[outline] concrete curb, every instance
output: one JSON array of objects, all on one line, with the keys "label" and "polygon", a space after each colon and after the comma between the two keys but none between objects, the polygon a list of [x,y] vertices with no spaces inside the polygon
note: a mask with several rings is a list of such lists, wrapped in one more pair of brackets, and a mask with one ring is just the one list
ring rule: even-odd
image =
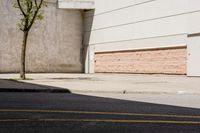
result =
[{"label": "concrete curb", "polygon": [[30,93],[28,92],[37,93],[71,93],[69,90],[65,89],[39,89],[35,88],[37,89],[32,88],[34,89],[19,88],[0,88],[0,92],[17,92]]},{"label": "concrete curb", "polygon": [[80,93],[84,94],[89,93],[100,93],[115,94],[170,94],[174,95],[172,94],[181,95],[200,95],[200,93],[192,92],[163,92],[159,91],[161,92],[149,91],[150,92],[144,91],[129,91],[125,90],[121,91],[103,91],[87,90],[69,90],[73,93]]}]

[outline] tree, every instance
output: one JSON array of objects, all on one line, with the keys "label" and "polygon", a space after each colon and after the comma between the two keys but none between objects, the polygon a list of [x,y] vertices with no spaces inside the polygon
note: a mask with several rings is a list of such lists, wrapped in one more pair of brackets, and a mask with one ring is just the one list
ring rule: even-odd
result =
[{"label": "tree", "polygon": [[40,11],[41,8],[47,6],[47,3],[42,0],[15,0],[14,7],[19,9],[21,13],[22,18],[20,19],[20,23],[17,23],[17,27],[23,32],[23,40],[21,50],[21,61],[20,74],[20,78],[24,80],[25,79],[27,78],[25,76],[26,70],[25,66],[26,62],[26,51],[27,41],[30,29],[31,29],[36,20],[42,20],[44,17],[42,13]]}]

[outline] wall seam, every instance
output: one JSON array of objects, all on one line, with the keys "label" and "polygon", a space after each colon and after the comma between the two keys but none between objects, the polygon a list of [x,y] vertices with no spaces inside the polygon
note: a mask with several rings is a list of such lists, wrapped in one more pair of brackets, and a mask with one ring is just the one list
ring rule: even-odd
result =
[{"label": "wall seam", "polygon": [[86,18],[92,17],[100,15],[105,14],[116,11],[128,8],[140,5],[152,2],[156,1],[158,0],[151,0],[143,2],[135,4],[134,4],[127,6],[126,6],[119,8],[107,11],[99,13],[94,15],[90,15],[85,17]]},{"label": "wall seam", "polygon": [[104,42],[96,43],[92,43],[88,45],[98,45],[110,43],[124,42],[127,41],[133,41],[147,39],[156,38],[160,38],[174,36],[187,35],[187,33],[183,33],[179,34],[173,34],[169,35],[157,36],[144,38],[132,39],[123,40],[115,41]]},{"label": "wall seam", "polygon": [[162,19],[173,17],[184,15],[192,14],[193,13],[200,12],[200,10],[195,10],[197,11],[194,11],[182,13],[171,15],[160,17],[148,19],[139,21],[136,21],[128,23],[121,24],[117,25],[109,26],[101,28],[94,29],[92,30],[87,30],[83,32],[89,32],[101,30],[110,29],[117,27],[126,26],[127,25],[131,25],[144,22],[152,21]]}]

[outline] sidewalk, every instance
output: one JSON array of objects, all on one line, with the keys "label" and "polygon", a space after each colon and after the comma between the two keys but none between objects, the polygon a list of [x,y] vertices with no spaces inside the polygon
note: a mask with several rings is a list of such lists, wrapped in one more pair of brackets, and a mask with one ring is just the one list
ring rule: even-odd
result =
[{"label": "sidewalk", "polygon": [[[23,82],[41,85],[50,86],[69,89],[68,90],[73,93],[114,93],[118,94],[123,93],[129,94],[133,93],[138,94],[196,94],[200,95],[200,77],[189,77],[178,75],[151,75],[129,74],[27,74],[28,78],[34,79],[32,80],[21,81]],[[13,79],[19,76],[18,74],[0,74],[0,79]],[[0,89],[1,87],[3,85],[0,85]]]}]

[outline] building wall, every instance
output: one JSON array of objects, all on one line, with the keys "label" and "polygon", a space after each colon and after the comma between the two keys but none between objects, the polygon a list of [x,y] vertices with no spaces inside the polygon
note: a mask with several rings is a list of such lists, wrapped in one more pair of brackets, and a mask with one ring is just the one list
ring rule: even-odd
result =
[{"label": "building wall", "polygon": [[[199,21],[200,23],[200,1],[196,0],[190,1],[192,0],[120,0],[116,1],[110,0],[95,0],[96,7],[95,12],[91,11],[85,13],[85,36],[84,43],[94,47],[95,53],[134,50],[144,50],[160,48],[171,48],[182,47],[186,47],[188,44],[188,39],[187,35],[190,34],[199,32],[200,30]],[[188,59],[185,59],[186,64]],[[94,68],[95,66],[89,66]],[[185,72],[181,73],[185,75]],[[184,55],[187,56],[187,53]],[[92,60],[95,61],[96,59]]]},{"label": "building wall", "polygon": [[[38,23],[34,26],[29,37],[27,55],[27,70],[30,72],[81,72],[83,67],[82,62],[85,61],[85,72],[87,73],[100,72],[94,67],[97,67],[95,61],[99,62],[100,58],[99,53],[106,53],[105,56],[114,53],[120,55],[123,53],[130,54],[125,51],[138,51],[143,54],[141,57],[145,57],[147,51],[152,53],[159,49],[164,49],[164,54],[166,49],[170,49],[169,52],[174,51],[184,54],[184,62],[183,68],[187,68],[187,72],[182,69],[179,74],[192,73],[191,76],[200,75],[200,71],[197,69],[200,64],[195,63],[199,56],[197,48],[200,50],[200,42],[196,35],[200,36],[200,0],[95,0],[95,10],[87,10],[82,17],[82,11],[76,9],[94,9],[94,2],[91,0],[77,0],[73,1],[69,0],[48,0],[49,4],[49,7],[43,10],[45,16],[45,20]],[[0,72],[18,72],[20,63],[20,47],[22,39],[22,35],[16,28],[16,24],[20,14],[10,5],[13,0],[2,0],[0,3],[0,27]],[[184,48],[185,52],[181,52],[178,48]],[[159,60],[160,58],[152,58],[154,60]],[[84,41],[81,40],[84,33]],[[58,9],[58,3],[61,9]],[[133,55],[138,52],[132,52]],[[154,73],[161,73],[159,71]],[[149,62],[143,62],[144,64]],[[146,70],[141,71],[141,73]]]},{"label": "building wall", "polygon": [[[186,19],[187,15],[183,14],[183,13],[187,12],[187,0],[167,0],[169,1],[163,0],[148,0],[144,1],[126,0],[123,3],[122,0],[116,1],[115,3],[119,3],[117,7],[112,7],[109,11],[105,6],[105,9],[103,5],[111,5],[105,0],[96,0],[96,10],[93,18],[92,16],[85,18],[89,21],[93,20],[93,24],[91,30],[92,31],[87,33],[90,34],[90,38],[89,45],[99,45],[112,42],[116,42],[130,40],[142,39],[146,38],[166,36],[173,35],[182,34],[186,34],[187,27],[186,26]],[[86,27],[86,31],[89,31],[87,28]],[[111,4],[112,0],[110,0]]]},{"label": "building wall", "polygon": [[[58,9],[57,0],[48,0],[49,3],[47,8],[43,9],[45,19],[35,24],[30,32],[28,40],[26,64],[28,72],[82,72],[82,33],[83,24],[82,13],[80,10],[76,10]],[[19,21],[20,15],[18,11],[12,7],[12,0],[1,0],[0,3],[0,66],[0,72],[19,72],[20,66],[20,54],[22,39],[22,33],[16,27],[16,23]]]}]

